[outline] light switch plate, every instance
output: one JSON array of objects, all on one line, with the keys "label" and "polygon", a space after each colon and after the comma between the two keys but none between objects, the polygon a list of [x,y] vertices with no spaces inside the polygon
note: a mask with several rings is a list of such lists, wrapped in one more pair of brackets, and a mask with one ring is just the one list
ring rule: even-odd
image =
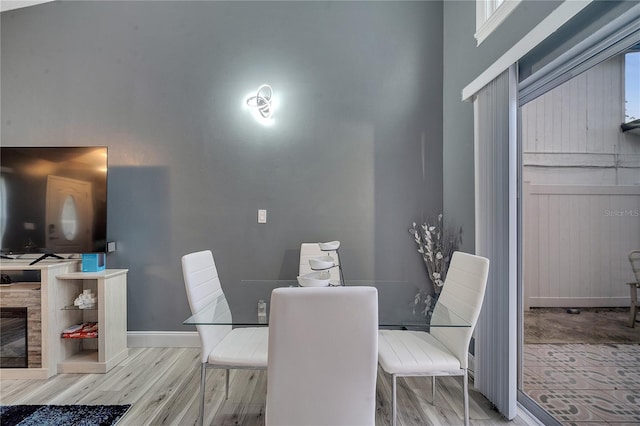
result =
[{"label": "light switch plate", "polygon": [[259,209],[258,212],[258,223],[263,224],[267,222],[267,210]]}]

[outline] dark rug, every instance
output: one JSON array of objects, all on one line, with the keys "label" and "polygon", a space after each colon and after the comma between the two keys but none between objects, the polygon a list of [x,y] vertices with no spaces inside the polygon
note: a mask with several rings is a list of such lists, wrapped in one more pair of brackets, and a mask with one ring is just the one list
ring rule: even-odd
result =
[{"label": "dark rug", "polygon": [[116,424],[127,412],[131,405],[10,405],[8,406],[4,405],[0,407],[0,424],[3,426],[12,426],[16,425],[23,426],[111,426]]}]

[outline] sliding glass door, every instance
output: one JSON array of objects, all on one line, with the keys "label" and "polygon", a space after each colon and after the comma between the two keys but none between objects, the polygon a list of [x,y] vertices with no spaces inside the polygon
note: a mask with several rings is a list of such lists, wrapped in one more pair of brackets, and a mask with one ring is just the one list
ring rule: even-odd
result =
[{"label": "sliding glass door", "polygon": [[[574,65],[569,79],[564,72],[534,90],[522,84],[519,112],[519,218],[520,251],[519,284],[519,401],[547,423],[556,421],[565,424],[620,422],[635,423],[639,421],[637,382],[631,379],[640,360],[640,336],[629,320],[629,282],[634,279],[628,259],[629,251],[640,248],[640,132],[637,120],[640,116],[640,40],[635,30],[621,40],[584,55],[584,61]],[[618,30],[629,33],[629,27]]]}]

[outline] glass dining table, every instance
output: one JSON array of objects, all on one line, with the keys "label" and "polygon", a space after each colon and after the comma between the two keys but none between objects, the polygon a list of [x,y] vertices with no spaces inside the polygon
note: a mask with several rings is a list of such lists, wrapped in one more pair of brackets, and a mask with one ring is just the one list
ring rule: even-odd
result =
[{"label": "glass dining table", "polygon": [[[268,307],[272,290],[279,287],[298,287],[297,280],[242,280],[235,296],[227,297],[222,294],[214,299],[200,310],[183,321],[183,325],[228,325],[242,327],[268,326],[268,320],[269,316]],[[470,323],[453,312],[448,310],[445,305],[441,303],[439,308],[430,318],[425,318],[412,304],[417,287],[404,282],[376,281],[347,281],[346,286],[360,285],[377,287],[379,303],[379,328],[386,328],[420,330],[428,331],[432,327],[470,327]],[[265,314],[260,314],[261,307],[266,310]],[[338,292],[340,287],[334,287]],[[353,315],[358,315],[356,310]]]}]

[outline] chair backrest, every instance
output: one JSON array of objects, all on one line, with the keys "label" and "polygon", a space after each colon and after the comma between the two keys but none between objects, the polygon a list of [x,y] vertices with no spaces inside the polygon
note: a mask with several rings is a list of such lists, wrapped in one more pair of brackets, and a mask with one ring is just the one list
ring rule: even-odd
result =
[{"label": "chair backrest", "polygon": [[350,425],[375,425],[375,413],[378,340],[378,302],[377,289],[373,287],[352,286],[348,287],[278,288],[272,291],[269,329],[268,372],[267,382],[266,425]]},{"label": "chair backrest", "polygon": [[[182,257],[182,268],[186,291],[192,315],[218,299],[221,302],[216,305],[217,312],[210,312],[218,318],[228,316],[231,323],[231,313],[220,283],[212,252],[208,250],[187,254]],[[196,325],[201,341],[201,354],[202,362],[206,362],[208,355],[223,337],[231,330],[231,326],[218,326]]]},{"label": "chair backrest", "polygon": [[637,286],[638,285],[640,285],[640,250],[634,250],[629,253],[629,261],[631,265],[635,278]]},{"label": "chair backrest", "polygon": [[454,252],[451,261],[443,288],[434,309],[433,318],[446,316],[449,311],[470,323],[472,327],[432,327],[430,333],[459,358],[462,368],[468,368],[468,350],[470,342],[483,302],[489,269],[489,259],[461,252]]},{"label": "chair backrest", "polygon": [[[335,261],[338,265],[340,261],[337,251],[322,251],[320,248],[318,243],[302,243],[300,251],[299,274],[300,275],[312,272],[309,262],[309,259],[322,256],[331,256]],[[330,274],[330,285],[340,285],[340,276],[338,267],[334,267],[329,270]]]}]

